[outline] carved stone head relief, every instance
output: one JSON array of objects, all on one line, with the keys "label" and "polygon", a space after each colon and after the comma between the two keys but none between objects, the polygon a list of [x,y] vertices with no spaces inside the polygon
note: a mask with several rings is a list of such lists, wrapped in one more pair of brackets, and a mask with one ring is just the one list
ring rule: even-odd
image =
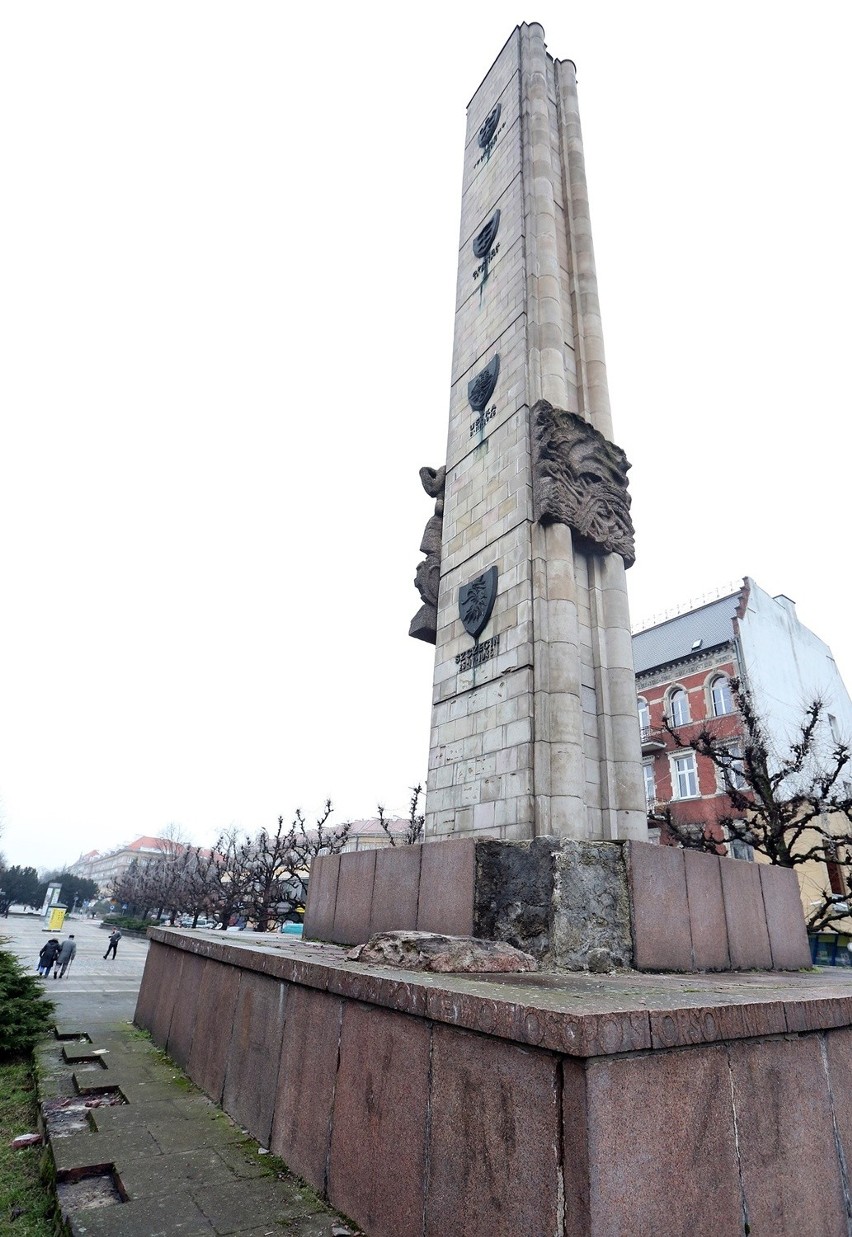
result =
[{"label": "carved stone head relief", "polygon": [[595,553],[619,553],[629,568],[635,560],[634,533],[630,512],[627,475],[630,465],[624,452],[577,414],[555,408],[545,400],[539,400],[531,411],[533,439],[534,514],[541,523],[559,522],[567,524]]}]

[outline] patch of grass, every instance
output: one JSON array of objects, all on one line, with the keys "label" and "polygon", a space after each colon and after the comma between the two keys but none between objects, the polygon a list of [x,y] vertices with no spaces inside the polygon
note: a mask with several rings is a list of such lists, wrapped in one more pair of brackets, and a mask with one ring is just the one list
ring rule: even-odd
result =
[{"label": "patch of grass", "polygon": [[[17,958],[11,953],[0,947],[0,1033],[0,1062],[5,1057],[29,1052],[51,1025],[54,1009],[53,1003],[47,1000],[37,979],[24,970]],[[5,943],[4,938],[0,938],[0,946]]]},{"label": "patch of grass", "polygon": [[57,1231],[55,1196],[42,1180],[43,1148],[39,1146],[15,1150],[8,1145],[19,1134],[36,1132],[38,1128],[36,1092],[31,1062],[25,1057],[0,1061],[0,1233],[8,1233],[18,1237],[53,1237]]}]

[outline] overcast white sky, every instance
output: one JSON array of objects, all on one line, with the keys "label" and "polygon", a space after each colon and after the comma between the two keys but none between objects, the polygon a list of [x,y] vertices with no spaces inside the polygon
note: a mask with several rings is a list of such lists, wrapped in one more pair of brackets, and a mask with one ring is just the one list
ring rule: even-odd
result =
[{"label": "overcast white sky", "polygon": [[405,5],[108,1],[4,5],[0,11],[0,400],[0,786],[8,861],[52,866],[178,822],[199,843],[233,822],[252,829],[331,797],[341,819],[406,808],[409,786],[426,777],[433,649],[406,635],[419,601],[412,582],[429,505],[417,469],[444,462],[466,103],[517,22],[540,20],[552,54],[577,64],[616,439],[629,455],[639,560],[628,576],[635,621],[750,573],[766,591],[788,593],[852,682],[849,567],[850,335],[850,10],[843,4],[565,2]]}]

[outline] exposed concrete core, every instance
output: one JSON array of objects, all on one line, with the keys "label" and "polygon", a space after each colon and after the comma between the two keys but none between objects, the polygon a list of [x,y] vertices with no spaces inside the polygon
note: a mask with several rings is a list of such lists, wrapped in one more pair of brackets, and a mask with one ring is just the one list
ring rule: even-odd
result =
[{"label": "exposed concrete core", "polygon": [[631,966],[633,959],[630,906],[623,846],[611,843],[599,844],[565,840],[554,857],[553,912],[550,957],[550,965],[572,970],[590,968],[600,970]]},{"label": "exposed concrete core", "polygon": [[[539,958],[543,965],[573,970],[587,969],[591,952],[604,950],[610,963],[603,968],[631,966],[633,955],[627,877],[621,845],[582,842],[571,839],[540,838],[528,843],[478,843],[473,931],[478,935],[506,942]],[[599,968],[605,961],[599,951],[595,960]]]}]

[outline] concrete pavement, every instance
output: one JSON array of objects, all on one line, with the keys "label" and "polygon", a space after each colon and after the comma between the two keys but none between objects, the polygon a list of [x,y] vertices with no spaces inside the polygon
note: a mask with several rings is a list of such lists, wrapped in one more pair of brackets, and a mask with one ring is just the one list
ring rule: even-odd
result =
[{"label": "concrete pavement", "polygon": [[[41,981],[46,994],[57,1003],[56,1034],[37,1048],[40,1102],[57,1174],[57,1194],[72,1237],[192,1237],[215,1234],[237,1237],[347,1237],[358,1230],[333,1212],[277,1159],[265,1153],[131,1024],[148,949],[148,940],[122,937],[115,960],[103,960],[109,934],[91,920],[71,919],[57,936],[61,940],[74,933],[78,953],[63,979]],[[38,916],[12,916],[0,922],[0,937],[33,973],[41,946],[49,938]]]}]

